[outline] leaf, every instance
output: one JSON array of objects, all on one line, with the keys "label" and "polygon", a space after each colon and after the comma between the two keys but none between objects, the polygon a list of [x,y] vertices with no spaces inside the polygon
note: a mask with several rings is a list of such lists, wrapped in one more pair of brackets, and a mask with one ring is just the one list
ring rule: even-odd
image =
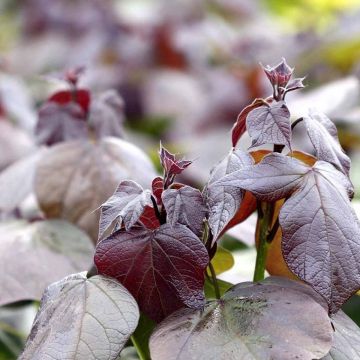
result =
[{"label": "leaf", "polygon": [[88,136],[88,130],[84,111],[76,102],[70,102],[61,106],[57,102],[48,101],[39,110],[39,117],[35,132],[38,144],[52,145],[57,143],[71,140],[86,139]]},{"label": "leaf", "polygon": [[283,234],[282,243],[282,250],[284,258],[291,271],[301,279],[307,282],[327,300],[331,313],[335,313],[350,296],[360,288],[360,228],[359,222],[351,206],[348,196],[349,182],[347,177],[328,163],[318,161],[313,168],[303,179],[301,186],[285,203],[281,209],[279,219]]},{"label": "leaf", "polygon": [[75,272],[82,271],[89,268],[92,262],[93,246],[87,235],[74,226],[64,221],[58,220],[49,220],[30,223],[23,221],[15,221],[8,223],[3,223],[0,227],[0,262],[2,276],[0,278],[0,305],[23,300],[38,300],[46,287],[51,283],[59,280],[65,276]]},{"label": "leaf", "polygon": [[48,218],[64,218],[76,224],[90,234],[94,240],[98,238],[99,211],[93,212],[108,199],[121,181],[130,178],[145,187],[149,187],[155,171],[151,162],[140,149],[129,143],[119,139],[108,137],[94,143],[86,141],[75,141],[53,146],[40,161],[35,176],[35,191],[40,207]]},{"label": "leaf", "polygon": [[149,206],[145,206],[144,210],[139,220],[146,228],[151,229],[155,229],[159,227],[160,227],[160,222],[155,212],[154,208]]},{"label": "leaf", "polygon": [[167,213],[167,222],[173,226],[179,223],[185,225],[200,238],[203,231],[204,224],[203,220],[205,219],[208,212],[203,199],[201,192],[198,190],[189,186],[184,186],[178,189],[168,189],[163,192],[162,197],[163,203]]},{"label": "leaf", "polygon": [[192,161],[187,160],[183,159],[182,160],[176,159],[176,155],[171,153],[160,144],[160,148],[159,155],[161,163],[165,173],[164,178],[165,178],[164,183],[164,188],[166,188],[173,182],[173,177],[182,173],[186,168],[192,164]]},{"label": "leaf", "polygon": [[86,273],[78,273],[70,276],[49,286],[42,297],[40,308],[35,320],[23,354],[18,359],[23,360],[66,359],[91,360],[107,360],[116,359],[118,355],[137,326],[139,315],[138,307],[134,299],[124,287],[113,279],[98,275],[86,279]]},{"label": "leaf", "polygon": [[162,199],[161,199],[163,191],[164,191],[164,185],[163,178],[159,177],[157,177],[153,179],[152,184],[152,191],[157,201],[157,204],[161,204],[162,203]]},{"label": "leaf", "polygon": [[316,157],[320,160],[326,161],[331,163],[345,174],[349,176],[350,164],[351,162],[349,158],[344,152],[339,142],[336,127],[330,119],[324,114],[313,110],[309,115],[309,117],[304,117],[305,126],[309,137],[314,147]]},{"label": "leaf", "polygon": [[253,161],[250,155],[240,150],[231,150],[229,154],[217,165],[212,169],[209,181],[204,191],[204,197],[209,209],[209,216],[208,221],[213,237],[214,242],[217,240],[222,232],[238,211],[240,207],[243,195],[243,191],[234,187],[220,185],[219,181],[226,176],[245,167],[253,164]]},{"label": "leaf", "polygon": [[340,310],[339,312],[332,316],[332,322],[335,328],[333,345],[328,355],[321,359],[324,360],[354,360],[360,358],[360,329],[344,312]]},{"label": "leaf", "polygon": [[90,108],[89,117],[88,121],[90,126],[94,131],[98,139],[106,136],[123,137],[123,124],[125,119],[124,110],[124,101],[115,90],[108,90],[100,95],[99,97],[92,101]]},{"label": "leaf", "polygon": [[249,134],[252,140],[251,148],[265,144],[279,144],[284,145],[291,149],[291,134],[290,113],[286,105],[283,101],[282,101],[262,106],[252,110],[248,115],[246,121],[246,126]]},{"label": "leaf", "polygon": [[10,212],[20,205],[23,200],[33,191],[33,182],[37,164],[42,156],[44,156],[46,149],[40,149],[7,167],[4,171],[0,173],[0,212],[5,211]]},{"label": "leaf", "polygon": [[106,202],[101,205],[101,209],[99,229],[99,239],[116,219],[117,219],[120,224],[124,223],[125,229],[128,230],[137,222],[143,213],[146,206],[152,206],[151,193],[148,189],[144,191],[142,187],[134,181],[128,180],[123,180],[118,186],[114,193]]},{"label": "leaf", "polygon": [[232,253],[224,248],[220,246],[217,246],[217,249],[215,255],[211,260],[211,263],[214,268],[216,274],[218,275],[232,268],[234,264],[234,259]]},{"label": "leaf", "polygon": [[220,301],[209,301],[203,310],[181,309],[169,317],[157,327],[150,340],[150,347],[152,360],[165,360],[240,359],[314,359],[325,355],[330,349],[332,342],[332,328],[327,313],[327,307],[320,296],[315,293],[309,286],[283,278],[269,278],[259,283],[244,283],[236,285],[225,293]]},{"label": "leaf", "polygon": [[276,153],[272,153],[264,157],[262,161],[258,164],[245,167],[242,169],[235,171],[219,180],[218,183],[223,186],[228,186],[235,187],[250,191],[259,199],[263,201],[267,201],[271,202],[289,196],[302,183],[304,175],[310,171],[310,167],[307,166],[300,161],[294,158]]},{"label": "leaf", "polygon": [[198,308],[204,305],[204,295],[203,290],[205,269],[209,260],[206,248],[193,232],[183,225],[178,224],[173,227],[168,224],[164,224],[158,229],[152,231],[144,228],[132,228],[127,232],[120,230],[103,240],[97,245],[95,255],[95,263],[100,274],[108,275],[117,279],[133,294],[143,312],[152,319],[158,322],[174,311],[185,305],[194,308]]},{"label": "leaf", "polygon": [[246,130],[246,120],[248,113],[254,109],[266,104],[266,100],[257,98],[252,103],[248,105],[244,108],[243,109],[238,116],[236,121],[233,126],[232,131],[232,146],[235,147],[243,134]]}]

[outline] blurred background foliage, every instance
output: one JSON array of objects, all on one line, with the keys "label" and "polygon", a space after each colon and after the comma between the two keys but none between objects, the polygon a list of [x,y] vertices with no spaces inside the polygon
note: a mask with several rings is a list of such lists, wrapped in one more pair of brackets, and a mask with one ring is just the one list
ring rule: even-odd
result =
[{"label": "blurred background foliage", "polygon": [[[38,107],[53,91],[64,88],[64,83],[54,80],[53,74],[75,66],[86,66],[86,71],[80,85],[97,93],[113,87],[124,98],[126,119],[125,128],[126,138],[146,151],[158,167],[157,151],[160,138],[173,151],[183,153],[196,161],[184,174],[184,181],[200,186],[206,182],[211,167],[224,156],[230,146],[230,129],[240,110],[254,98],[269,95],[270,89],[258,64],[276,64],[283,56],[291,66],[295,66],[296,76],[306,76],[307,87],[299,94],[290,95],[288,101],[293,118],[306,114],[309,107],[317,107],[328,115],[338,126],[341,143],[353,160],[352,177],[356,190],[354,203],[357,211],[360,206],[360,136],[360,0],[171,0],[1,0],[0,5],[0,171],[36,148],[32,133],[36,122]],[[22,302],[0,307],[0,359],[15,359],[21,350],[38,306],[38,302]],[[254,261],[254,221],[250,220],[226,234],[222,242],[223,247],[233,252],[235,259],[233,270],[222,274],[222,280],[238,282],[250,278]],[[360,297],[354,296],[343,308],[360,325]],[[121,359],[134,358],[132,350]],[[246,137],[241,145],[245,148],[250,144]]]}]

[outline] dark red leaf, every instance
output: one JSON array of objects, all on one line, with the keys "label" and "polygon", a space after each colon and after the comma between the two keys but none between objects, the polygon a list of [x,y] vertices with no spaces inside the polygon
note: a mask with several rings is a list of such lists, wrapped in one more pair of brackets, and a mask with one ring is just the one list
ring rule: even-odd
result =
[{"label": "dark red leaf", "polygon": [[162,202],[161,196],[164,189],[163,177],[156,177],[152,182],[152,191],[157,201],[157,204],[161,204]]},{"label": "dark red leaf", "polygon": [[156,215],[154,208],[149,206],[145,206],[144,210],[139,220],[147,229],[149,229],[153,230],[161,226],[159,220]]},{"label": "dark red leaf", "polygon": [[204,273],[209,260],[206,248],[196,235],[184,225],[177,224],[173,227],[167,223],[155,230],[150,230],[142,228],[132,228],[127,232],[120,230],[100,242],[97,246],[94,260],[100,274],[108,275],[117,279],[130,291],[137,301],[141,310],[152,319],[159,322],[165,317],[181,307],[186,306],[193,308],[201,308],[205,302],[203,290],[204,282]]},{"label": "dark red leaf", "polygon": [[55,102],[62,105],[67,104],[71,102],[75,102],[80,105],[80,106],[87,115],[90,103],[90,93],[88,90],[84,89],[77,89],[73,92],[69,90],[65,90],[57,92],[50,97],[49,97],[48,101]]},{"label": "dark red leaf", "polygon": [[248,105],[242,110],[238,116],[236,121],[233,126],[232,131],[232,146],[235,147],[243,134],[246,130],[246,118],[250,111],[267,103],[264,99],[255,99],[252,103]]},{"label": "dark red leaf", "polygon": [[265,144],[278,144],[285,145],[291,150],[291,134],[290,113],[286,105],[283,101],[279,102],[276,102],[269,105],[264,105],[251,110],[247,116],[246,121],[246,128],[252,140],[251,148]]},{"label": "dark red leaf", "polygon": [[208,212],[203,199],[201,192],[198,190],[189,186],[184,186],[179,189],[168,189],[163,192],[162,199],[167,215],[167,222],[174,226],[179,223],[185,225],[195,233],[199,238],[203,231],[204,224],[203,220],[205,219]]},{"label": "dark red leaf", "polygon": [[84,112],[82,108],[77,103],[71,102],[64,104],[59,104],[52,101],[48,101],[40,108],[38,121],[35,132],[36,132],[37,142],[40,144],[52,145],[60,142],[78,139],[86,139],[88,136],[88,129]]}]

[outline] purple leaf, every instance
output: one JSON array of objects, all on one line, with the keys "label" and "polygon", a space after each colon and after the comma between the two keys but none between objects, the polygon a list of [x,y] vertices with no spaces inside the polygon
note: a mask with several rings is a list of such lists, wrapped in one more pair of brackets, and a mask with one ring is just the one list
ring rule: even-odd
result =
[{"label": "purple leaf", "polygon": [[336,126],[333,123],[325,114],[319,112],[313,111],[309,114],[309,117],[304,117],[305,126],[309,137],[315,149],[316,157],[320,160],[326,161],[331,163],[346,175],[349,175],[350,165],[350,159],[344,152],[339,142]]},{"label": "purple leaf", "polygon": [[296,78],[292,80],[288,83],[286,87],[285,94],[291,91],[292,91],[304,88],[305,86],[303,83],[305,77],[301,78]]},{"label": "purple leaf", "polygon": [[120,183],[114,193],[105,203],[101,205],[101,211],[99,227],[99,239],[113,222],[117,219],[120,224],[124,222],[125,229],[127,230],[133,226],[140,218],[146,206],[152,206],[151,193],[148,189],[144,191],[142,187],[135,182],[130,180],[125,180]]},{"label": "purple leaf", "polygon": [[58,104],[49,100],[40,108],[38,121],[36,131],[37,142],[40,144],[52,145],[60,142],[77,139],[88,138],[88,130],[84,111],[77,103],[73,102],[65,104]]},{"label": "purple leaf", "polygon": [[94,130],[98,138],[109,136],[119,137],[122,138],[123,136],[124,108],[124,101],[117,92],[113,90],[110,90],[103,93],[91,103],[89,115],[89,124]]},{"label": "purple leaf", "polygon": [[153,231],[142,228],[132,228],[127,232],[120,230],[100,242],[97,246],[94,260],[100,274],[108,275],[117,279],[130,291],[137,301],[142,311],[155,321],[159,321],[176,310],[184,306],[198,309],[204,305],[205,300],[203,291],[205,270],[209,260],[206,248],[196,235],[184,225],[178,224],[173,227],[169,224],[165,224]]},{"label": "purple leaf", "polygon": [[333,331],[324,300],[311,287],[296,281],[278,277],[271,277],[259,283],[241,283],[234,286],[225,293],[220,300],[208,301],[203,309],[197,311],[190,309],[181,309],[163,321],[155,330],[150,339],[151,359],[156,360],[244,359],[284,359],[318,359],[327,354],[332,345]]},{"label": "purple leaf", "polygon": [[284,258],[290,270],[300,278],[308,283],[327,300],[331,313],[335,313],[350,296],[360,288],[360,228],[359,222],[351,206],[348,196],[350,184],[347,177],[328,163],[318,161],[310,172],[305,175],[300,188],[286,201],[281,209],[279,218],[282,231],[282,250]]},{"label": "purple leaf", "polygon": [[334,335],[334,339],[332,347],[328,355],[320,360],[345,360],[360,359],[360,329],[358,325],[341,310],[339,312],[332,316],[332,322],[335,329]]},{"label": "purple leaf", "polygon": [[232,131],[232,146],[235,147],[243,134],[246,130],[246,119],[248,114],[254,109],[266,104],[266,101],[263,99],[255,99],[252,103],[248,105],[244,108],[243,109],[238,116],[236,121],[233,126]]},{"label": "purple leaf", "polygon": [[161,199],[163,191],[164,191],[164,181],[162,177],[157,177],[153,179],[152,184],[152,190],[153,194],[155,197],[158,205],[162,203],[162,199]]},{"label": "purple leaf", "polygon": [[283,58],[281,62],[280,63],[273,67],[269,66],[263,67],[263,69],[271,83],[273,87],[278,87],[285,88],[289,81],[293,73],[294,69],[292,68],[287,64],[285,59]]},{"label": "purple leaf", "polygon": [[259,200],[272,202],[288,196],[298,187],[301,185],[303,176],[312,169],[300,161],[294,158],[279,154],[273,153],[264,157],[262,161],[255,165],[251,165],[236,171],[222,178],[218,183],[223,186],[231,186],[252,192]]},{"label": "purple leaf", "polygon": [[229,154],[217,165],[212,170],[209,181],[204,191],[204,196],[209,209],[209,224],[213,237],[213,241],[216,241],[220,234],[235,215],[239,209],[243,195],[243,191],[241,189],[231,186],[224,186],[218,181],[224,178],[224,177],[245,167],[253,164],[253,159],[249,154],[239,150],[231,150]]},{"label": "purple leaf", "polygon": [[252,140],[251,148],[265,144],[278,144],[285,145],[291,150],[291,134],[290,113],[286,105],[283,101],[278,102],[256,108],[249,113],[246,120],[246,126],[249,134]]},{"label": "purple leaf", "polygon": [[172,182],[174,176],[180,174],[184,170],[190,165],[192,164],[192,161],[187,160],[183,159],[181,160],[176,159],[175,155],[166,150],[161,144],[159,153],[161,164],[163,168],[165,173],[164,188],[167,188]]},{"label": "purple leaf", "polygon": [[168,189],[163,192],[162,198],[167,214],[167,222],[174,226],[178,223],[185,225],[198,236],[201,236],[203,229],[203,221],[206,217],[207,213],[207,209],[204,204],[204,200],[200,191],[189,186],[185,186],[178,189]]}]

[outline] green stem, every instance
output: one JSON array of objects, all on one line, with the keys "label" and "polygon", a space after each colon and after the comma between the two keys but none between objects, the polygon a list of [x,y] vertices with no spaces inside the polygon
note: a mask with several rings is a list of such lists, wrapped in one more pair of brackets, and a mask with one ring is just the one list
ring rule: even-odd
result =
[{"label": "green stem", "polygon": [[150,359],[147,354],[146,350],[142,348],[141,344],[138,342],[136,337],[135,336],[131,336],[131,340],[133,345],[135,348],[140,360],[150,360]]},{"label": "green stem", "polygon": [[221,299],[219,298],[221,297],[219,288],[217,280],[215,271],[213,266],[210,261],[208,266],[210,270],[213,284],[214,285],[215,295],[217,299]]},{"label": "green stem", "polygon": [[[267,240],[268,235],[269,231],[269,227],[271,224],[273,209],[272,204],[265,203],[262,215],[258,217],[258,240],[256,261],[253,280],[254,282],[263,280],[265,276],[265,270],[267,253],[269,244]],[[259,204],[260,207],[263,204]]]}]

